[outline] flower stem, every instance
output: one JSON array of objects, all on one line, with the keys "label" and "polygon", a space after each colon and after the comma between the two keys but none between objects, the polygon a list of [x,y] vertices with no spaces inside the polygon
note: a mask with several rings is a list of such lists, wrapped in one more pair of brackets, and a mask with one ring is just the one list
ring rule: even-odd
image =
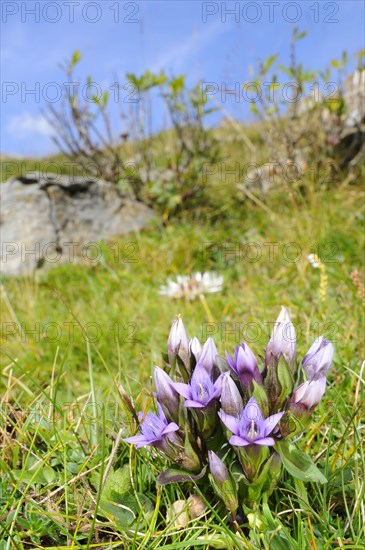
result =
[{"label": "flower stem", "polygon": [[206,301],[205,296],[201,293],[199,296],[200,299],[203,306],[209,322],[213,323],[214,321],[212,314],[208,305]]}]

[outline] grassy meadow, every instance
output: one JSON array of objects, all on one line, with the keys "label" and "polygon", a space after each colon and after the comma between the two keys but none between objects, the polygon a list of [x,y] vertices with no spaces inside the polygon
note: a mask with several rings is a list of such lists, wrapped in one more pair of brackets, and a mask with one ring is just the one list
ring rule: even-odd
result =
[{"label": "grassy meadow", "polygon": [[[159,215],[139,234],[131,234],[111,242],[100,242],[98,258],[83,264],[58,264],[51,270],[37,270],[32,277],[4,278],[1,286],[2,340],[0,411],[1,476],[0,481],[0,549],[57,548],[183,549],[192,548],[319,550],[336,548],[359,549],[365,548],[364,351],[363,295],[350,276],[355,271],[363,272],[364,228],[364,200],[360,178],[349,180],[344,173],[330,179],[326,173],[315,178],[310,168],[298,185],[286,184],[266,197],[244,195],[238,191],[232,174],[222,178],[221,166],[207,181],[207,202],[168,221]],[[195,335],[202,341],[212,335],[222,355],[245,339],[257,355],[262,355],[281,305],[288,307],[296,329],[299,360],[317,336],[324,333],[335,345],[335,358],[328,376],[328,388],[314,415],[312,423],[297,445],[308,452],[329,481],[326,485],[298,482],[285,473],[269,500],[271,519],[265,526],[252,516],[239,536],[230,527],[227,511],[211,502],[210,495],[201,495],[206,504],[205,512],[180,529],[171,513],[173,502],[201,492],[197,484],[157,486],[156,479],[165,462],[147,448],[140,451],[122,441],[135,427],[122,395],[129,394],[137,410],[144,410],[151,402],[153,365],[161,365],[172,320],[180,313],[190,337]],[[159,294],[159,288],[167,279],[197,271],[215,271],[224,276],[224,290],[196,301],[172,300]],[[243,143],[226,144],[226,163],[244,162]],[[315,270],[306,257],[314,251],[321,259],[324,268]]]}]

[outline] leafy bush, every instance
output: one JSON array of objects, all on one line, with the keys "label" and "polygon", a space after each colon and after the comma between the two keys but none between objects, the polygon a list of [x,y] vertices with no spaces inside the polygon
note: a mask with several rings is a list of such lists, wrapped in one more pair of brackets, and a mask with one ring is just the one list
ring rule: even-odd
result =
[{"label": "leafy bush", "polygon": [[[358,119],[351,121],[356,105],[363,102],[361,87],[357,85],[352,94],[346,93],[346,72],[348,68],[348,54],[343,52],[341,59],[333,59],[325,71],[307,69],[297,59],[297,43],[306,36],[307,32],[301,32],[295,27],[292,34],[289,66],[277,64],[278,56],[272,55],[258,65],[257,72],[250,81],[243,84],[247,92],[257,92],[257,99],[251,102],[251,111],[266,125],[262,137],[271,161],[280,162],[309,162],[323,158],[336,158],[337,146],[341,140],[345,129],[351,124],[359,128],[363,117],[360,104]],[[356,55],[356,72],[361,80],[364,69],[364,49]],[[286,82],[282,81],[282,76],[286,77]]]},{"label": "leafy bush", "polygon": [[[219,158],[219,146],[211,131],[204,126],[205,118],[216,109],[206,107],[207,100],[202,94],[200,82],[191,90],[187,89],[184,75],[168,78],[165,73],[155,74],[148,70],[139,76],[127,72],[128,81],[138,93],[138,97],[131,102],[129,112],[120,114],[127,127],[120,134],[120,138],[116,139],[113,132],[108,91],[104,92],[101,97],[92,96],[91,101],[82,96],[79,90],[65,86],[65,93],[61,107],[58,111],[53,105],[49,106],[47,116],[56,134],[53,140],[62,153],[76,162],[89,173],[119,185],[139,199],[149,204],[156,204],[168,216],[202,201],[205,189],[202,179],[202,165],[203,161],[214,162]],[[161,134],[163,154],[159,156],[153,149],[153,120],[152,93],[163,99],[168,113],[172,129]],[[70,61],[63,68],[69,82],[74,82],[74,71],[81,58],[77,50]],[[90,76],[85,84],[92,86],[92,80]]]}]

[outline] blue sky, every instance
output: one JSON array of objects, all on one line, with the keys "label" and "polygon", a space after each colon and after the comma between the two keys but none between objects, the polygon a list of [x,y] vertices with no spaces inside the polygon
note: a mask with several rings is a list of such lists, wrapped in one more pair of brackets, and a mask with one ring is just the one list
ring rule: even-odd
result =
[{"label": "blue sky", "polygon": [[[364,46],[364,2],[351,0],[331,2],[324,1],[272,2],[259,1],[225,2],[175,1],[127,1],[109,0],[92,2],[87,0],[51,1],[2,1],[1,27],[2,99],[1,152],[29,156],[46,154],[56,151],[50,139],[50,129],[41,113],[47,95],[55,92],[65,79],[58,65],[78,49],[83,53],[83,59],[76,72],[77,80],[82,81],[89,73],[104,91],[117,79],[126,84],[125,72],[139,73],[148,68],[152,70],[164,69],[175,74],[183,72],[191,85],[200,79],[206,82],[226,83],[228,88],[249,79],[249,66],[273,53],[279,53],[283,62],[288,61],[290,36],[295,18],[298,28],[309,31],[309,35],[298,45],[298,56],[303,63],[313,68],[322,68],[345,49],[351,54]],[[244,121],[249,116],[248,103],[237,104],[231,96],[223,106],[232,114]],[[154,114],[156,127],[163,125],[164,111],[157,104]],[[26,93],[33,89],[36,94]],[[234,14],[227,12],[237,9]]]}]

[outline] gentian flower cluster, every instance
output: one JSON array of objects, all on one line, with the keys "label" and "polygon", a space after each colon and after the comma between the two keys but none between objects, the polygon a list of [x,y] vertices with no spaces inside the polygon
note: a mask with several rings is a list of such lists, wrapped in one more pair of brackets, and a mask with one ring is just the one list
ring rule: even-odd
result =
[{"label": "gentian flower cluster", "polygon": [[196,337],[189,339],[181,318],[174,320],[168,340],[165,368],[156,366],[154,370],[155,394],[157,413],[140,414],[140,433],[124,439],[137,447],[152,446],[173,464],[173,469],[162,472],[159,478],[160,484],[195,480],[200,483],[208,483],[234,516],[241,502],[250,507],[257,503],[265,492],[271,492],[284,466],[289,472],[303,480],[327,481],[315,465],[294,443],[310,420],[311,414],[323,396],[326,388],[326,375],[332,362],[334,351],[333,344],[323,337],[317,338],[305,356],[300,367],[296,357],[296,333],[287,310],[282,308],[260,364],[247,343],[242,343],[224,357],[220,356],[212,337],[202,345]]}]

